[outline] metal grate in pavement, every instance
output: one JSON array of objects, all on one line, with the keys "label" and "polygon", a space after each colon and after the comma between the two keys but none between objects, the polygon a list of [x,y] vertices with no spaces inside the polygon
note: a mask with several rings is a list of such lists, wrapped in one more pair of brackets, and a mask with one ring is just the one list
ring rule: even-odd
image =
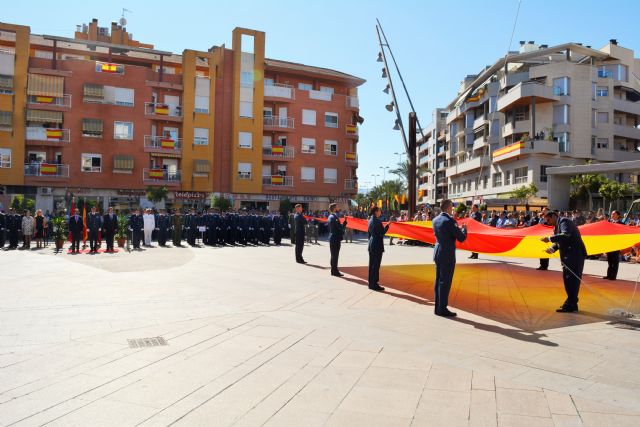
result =
[{"label": "metal grate in pavement", "polygon": [[162,337],[151,337],[149,338],[142,338],[128,339],[127,341],[130,348],[139,348],[150,347],[163,346],[168,345],[167,341]]}]

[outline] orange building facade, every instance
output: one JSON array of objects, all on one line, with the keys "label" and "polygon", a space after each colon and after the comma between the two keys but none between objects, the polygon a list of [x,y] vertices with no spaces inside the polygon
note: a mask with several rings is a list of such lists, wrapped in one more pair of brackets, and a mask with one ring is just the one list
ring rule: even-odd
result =
[{"label": "orange building facade", "polygon": [[6,203],[12,193],[36,198],[36,207],[49,210],[67,207],[70,195],[96,200],[102,205],[124,208],[147,204],[146,188],[165,185],[169,191],[166,203],[175,208],[198,201],[207,205],[212,195],[232,199],[235,208],[278,209],[281,199],[304,204],[307,209],[324,209],[331,200],[345,203],[357,190],[359,106],[357,89],[365,80],[333,70],[265,58],[265,33],[236,27],[231,49],[221,46],[206,51],[184,50],[179,56],[133,40],[127,30],[114,23],[103,29],[95,19],[87,25],[79,26],[73,38],[31,34],[28,27],[0,23],[0,186]]}]

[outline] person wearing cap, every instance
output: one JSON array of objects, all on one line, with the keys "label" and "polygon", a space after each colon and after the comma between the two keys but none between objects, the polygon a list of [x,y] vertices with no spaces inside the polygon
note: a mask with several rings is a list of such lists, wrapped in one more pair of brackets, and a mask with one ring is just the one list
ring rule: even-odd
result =
[{"label": "person wearing cap", "polygon": [[305,234],[305,229],[306,221],[302,212],[302,204],[296,204],[294,208],[295,212],[294,216],[295,236],[295,255],[297,263],[306,264],[306,262],[303,258],[302,254],[304,246]]},{"label": "person wearing cap", "polygon": [[172,240],[174,246],[181,247],[182,236],[183,228],[183,220],[180,209],[176,209],[174,213],[171,218]]},{"label": "person wearing cap", "polygon": [[341,277],[344,275],[338,271],[338,267],[339,251],[340,253],[341,242],[344,236],[344,231],[347,224],[346,218],[341,225],[339,216],[340,210],[340,206],[336,203],[330,203],[329,208],[330,214],[328,219],[330,254],[331,276]]},{"label": "person wearing cap", "polygon": [[103,235],[105,236],[106,244],[106,252],[114,252],[114,237],[116,232],[118,228],[118,218],[113,211],[113,207],[109,207],[107,212],[103,218],[102,225]]},{"label": "person wearing cap", "polygon": [[554,244],[546,249],[547,253],[552,254],[559,250],[560,252],[560,259],[562,264],[564,285],[567,298],[561,307],[555,311],[562,313],[578,312],[578,297],[581,279],[583,271],[584,263],[587,253],[578,228],[571,218],[565,217],[560,218],[556,211],[550,211],[545,214],[545,219],[547,224],[554,227],[554,235],[541,238],[541,241],[545,243],[552,243]]}]

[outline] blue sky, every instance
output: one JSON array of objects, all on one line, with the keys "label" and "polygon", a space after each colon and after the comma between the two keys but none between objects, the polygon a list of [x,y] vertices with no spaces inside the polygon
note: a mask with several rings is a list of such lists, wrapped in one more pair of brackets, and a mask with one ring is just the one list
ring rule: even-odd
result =
[{"label": "blue sky", "polygon": [[[386,83],[381,77],[381,64],[375,61],[379,50],[375,30],[375,19],[380,18],[424,127],[429,122],[433,108],[446,105],[454,96],[465,74],[474,74],[506,53],[519,0],[446,1],[384,0],[265,1],[247,0],[234,2],[206,1],[146,1],[130,0],[121,2],[61,1],[56,2],[32,0],[28,2],[8,2],[3,7],[1,21],[31,26],[32,32],[72,36],[76,24],[86,23],[95,17],[104,25],[120,18],[122,6],[130,9],[128,29],[136,39],[153,44],[159,49],[181,52],[184,48],[203,49],[224,43],[230,46],[232,28],[239,26],[266,31],[268,57],[332,68],[365,78],[367,82],[360,90],[361,115],[366,119],[360,135],[359,150],[360,165],[358,174],[361,185],[381,181],[384,166],[394,167],[399,157],[392,153],[404,151],[400,133],[392,130],[395,116],[383,108],[391,99],[381,91]],[[516,49],[519,40],[530,40],[551,45],[572,41],[599,48],[611,38],[617,38],[621,45],[640,51],[640,33],[637,29],[637,18],[640,14],[640,2],[634,0],[607,2],[592,0],[523,0],[511,48]],[[400,101],[401,112],[405,121],[409,110],[406,101]]]}]

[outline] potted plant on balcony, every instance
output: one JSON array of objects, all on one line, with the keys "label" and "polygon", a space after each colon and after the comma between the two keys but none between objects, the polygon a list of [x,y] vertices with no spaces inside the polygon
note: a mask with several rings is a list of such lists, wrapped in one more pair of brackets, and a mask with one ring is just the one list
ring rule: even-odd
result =
[{"label": "potted plant on balcony", "polygon": [[50,225],[53,227],[52,236],[55,243],[56,251],[61,250],[67,237],[67,223],[64,217],[56,217],[51,220]]},{"label": "potted plant on balcony", "polygon": [[114,236],[119,247],[124,248],[128,237],[129,232],[128,227],[128,223],[127,218],[123,215],[118,215],[118,224],[116,232]]}]

